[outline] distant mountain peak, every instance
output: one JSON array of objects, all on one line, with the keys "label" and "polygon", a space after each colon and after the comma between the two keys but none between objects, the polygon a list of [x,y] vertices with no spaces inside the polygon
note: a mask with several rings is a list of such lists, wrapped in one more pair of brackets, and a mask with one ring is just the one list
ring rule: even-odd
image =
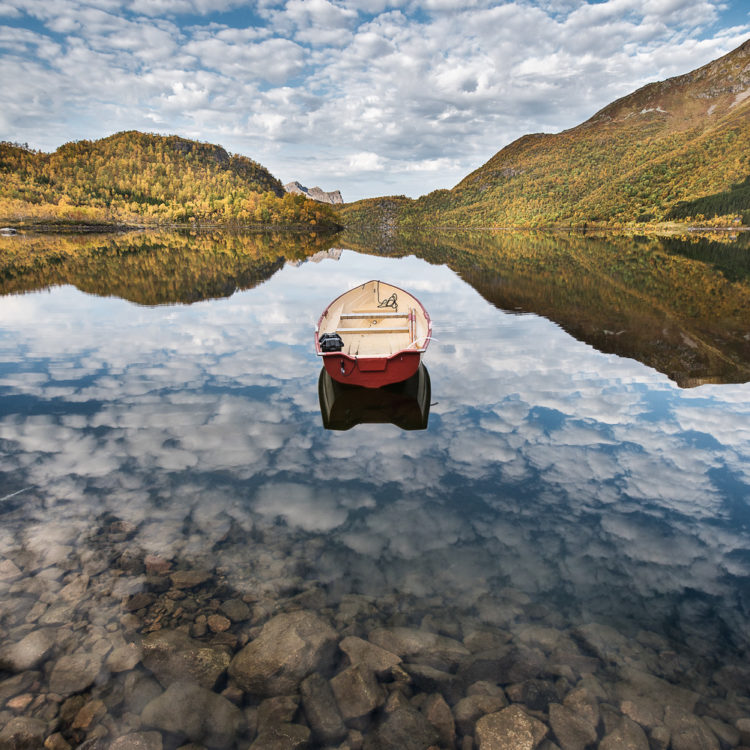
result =
[{"label": "distant mountain peak", "polygon": [[647,84],[634,92],[611,103],[592,116],[583,126],[610,121],[620,121],[635,116],[652,114],[663,115],[683,121],[685,127],[706,116],[724,114],[750,96],[750,38],[733,51],[693,71],[664,80]]},{"label": "distant mountain peak", "polygon": [[285,191],[289,193],[305,195],[306,197],[319,202],[334,204],[342,204],[343,200],[339,190],[328,192],[324,191],[319,187],[307,188],[297,181],[293,181],[284,185]]}]

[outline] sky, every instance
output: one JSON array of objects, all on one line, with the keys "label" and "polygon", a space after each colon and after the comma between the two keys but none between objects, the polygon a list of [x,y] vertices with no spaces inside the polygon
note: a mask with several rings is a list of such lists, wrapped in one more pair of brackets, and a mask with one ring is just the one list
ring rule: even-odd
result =
[{"label": "sky", "polygon": [[513,140],[529,132],[558,132],[584,121],[609,102],[649,82],[688,72],[734,49],[750,37],[750,4],[743,0],[531,0],[501,3],[485,0],[281,0],[0,0],[0,138],[50,152],[69,140],[96,139],[127,129],[182,136],[219,145],[260,162],[282,181],[341,191],[346,201],[389,194],[417,195],[452,186]]}]

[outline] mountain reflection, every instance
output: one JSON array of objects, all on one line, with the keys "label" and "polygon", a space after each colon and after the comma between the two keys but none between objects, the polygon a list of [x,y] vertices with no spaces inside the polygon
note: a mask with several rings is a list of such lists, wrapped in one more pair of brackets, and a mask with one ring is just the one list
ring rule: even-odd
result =
[{"label": "mountain reflection", "polygon": [[399,257],[414,255],[433,264],[447,265],[497,308],[512,312],[536,313],[555,322],[571,335],[603,352],[635,359],[663,373],[683,387],[712,383],[747,382],[750,378],[750,335],[746,326],[750,300],[750,238],[649,237],[571,233],[450,231],[327,235],[288,233],[168,232],[97,236],[22,236],[0,239],[0,293],[9,294],[70,283],[83,291],[102,296],[116,296],[144,305],[187,303],[228,296],[263,282],[286,264],[340,257],[341,245],[364,254]]},{"label": "mountain reflection", "polygon": [[252,288],[270,277],[288,262],[299,262],[331,247],[334,237],[312,233],[280,232],[273,233],[187,232],[134,232],[118,235],[24,235],[1,239],[0,294],[26,292],[70,283],[82,291],[101,296],[115,296],[143,305],[190,303],[213,298],[227,297],[238,291]]},{"label": "mountain reflection", "polygon": [[603,352],[635,359],[663,373],[685,388],[707,383],[747,382],[750,378],[750,337],[747,324],[750,307],[750,234],[737,238],[667,237],[541,232],[445,232],[435,233],[407,232],[388,235],[345,235],[342,243],[359,251],[397,257],[413,254],[434,264],[446,264],[495,306],[506,311],[533,313],[549,318],[575,337]]}]

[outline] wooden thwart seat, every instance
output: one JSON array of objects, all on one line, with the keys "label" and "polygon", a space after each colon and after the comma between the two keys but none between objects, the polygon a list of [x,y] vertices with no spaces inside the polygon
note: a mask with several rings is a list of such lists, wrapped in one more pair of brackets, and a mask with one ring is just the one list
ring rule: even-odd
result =
[{"label": "wooden thwart seat", "polygon": [[358,334],[381,333],[409,333],[410,331],[409,326],[374,326],[372,327],[342,327],[336,329],[336,333],[341,334],[353,333]]},{"label": "wooden thwart seat", "polygon": [[341,314],[340,319],[358,319],[381,318],[388,318],[407,317],[407,313],[391,312],[369,311],[356,311],[351,313],[345,313]]}]

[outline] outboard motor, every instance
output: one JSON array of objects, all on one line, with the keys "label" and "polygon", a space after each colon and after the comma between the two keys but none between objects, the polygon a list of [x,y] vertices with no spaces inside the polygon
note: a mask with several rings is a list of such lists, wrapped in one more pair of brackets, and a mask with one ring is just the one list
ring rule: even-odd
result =
[{"label": "outboard motor", "polygon": [[319,341],[322,352],[338,352],[342,350],[344,345],[343,341],[338,333],[325,333],[320,336]]}]

